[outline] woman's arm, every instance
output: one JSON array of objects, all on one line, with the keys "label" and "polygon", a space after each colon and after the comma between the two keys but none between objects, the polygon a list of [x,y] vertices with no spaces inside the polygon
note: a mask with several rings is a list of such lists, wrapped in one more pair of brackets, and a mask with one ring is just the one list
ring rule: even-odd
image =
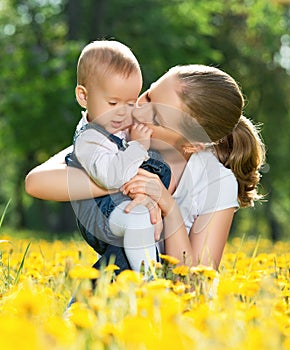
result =
[{"label": "woman's arm", "polygon": [[[166,254],[176,257],[182,264],[184,255],[186,256],[186,263],[190,265],[195,265],[199,264],[210,265],[217,269],[219,265],[229,232],[234,214],[235,208],[230,208],[199,216],[194,223],[188,236],[180,210],[175,200],[163,185],[157,176],[149,173],[141,169],[136,177],[123,187],[126,194],[134,193],[132,194],[141,193],[146,194],[158,204],[162,212],[164,219],[165,248]],[[128,207],[129,211],[134,205],[133,201]]]},{"label": "woman's arm", "polygon": [[71,147],[68,147],[49,159],[45,162],[31,170],[27,175],[25,181],[25,189],[28,194],[32,196],[40,199],[58,201],[65,201],[85,199],[102,196],[108,194],[108,192],[102,188],[98,187],[87,175],[86,173],[79,169],[67,166],[65,163],[65,156],[71,151]]},{"label": "woman's arm", "polygon": [[235,210],[235,208],[230,208],[199,216],[194,223],[188,236],[183,224],[175,230],[170,229],[180,214],[178,214],[179,208],[176,208],[170,215],[166,217],[164,221],[166,239],[165,244],[166,254],[167,254],[177,257],[182,263],[185,253],[186,260],[186,264],[192,265],[196,265],[200,264],[210,266],[216,269],[218,269],[222,256],[225,245],[227,240]]}]

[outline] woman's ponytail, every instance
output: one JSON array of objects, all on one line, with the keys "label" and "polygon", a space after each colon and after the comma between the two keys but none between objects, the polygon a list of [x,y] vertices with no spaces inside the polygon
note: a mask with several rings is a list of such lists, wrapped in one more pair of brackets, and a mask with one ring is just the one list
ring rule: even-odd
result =
[{"label": "woman's ponytail", "polygon": [[239,191],[238,192],[238,196],[240,207],[246,207],[253,206],[255,201],[261,199],[262,196],[258,194],[257,187],[261,176],[259,172],[260,169],[265,160],[265,147],[263,142],[259,135],[259,129],[250,120],[243,116],[242,115],[232,133],[222,139],[219,143],[214,146],[218,157],[222,164],[231,169],[237,178]]},{"label": "woman's ponytail", "polygon": [[[187,65],[185,66],[177,66],[170,69],[170,74],[175,74],[178,82],[176,91],[178,96],[182,102],[184,107],[184,112],[188,113],[205,131],[208,137],[214,145],[218,157],[221,163],[232,170],[237,179],[239,187],[238,199],[241,207],[254,206],[254,201],[261,198],[257,189],[260,179],[259,169],[265,160],[265,147],[263,142],[259,135],[259,130],[250,120],[241,115],[244,107],[244,98],[240,88],[234,79],[229,75],[218,68],[201,65]],[[191,128],[187,128],[187,132]]]}]

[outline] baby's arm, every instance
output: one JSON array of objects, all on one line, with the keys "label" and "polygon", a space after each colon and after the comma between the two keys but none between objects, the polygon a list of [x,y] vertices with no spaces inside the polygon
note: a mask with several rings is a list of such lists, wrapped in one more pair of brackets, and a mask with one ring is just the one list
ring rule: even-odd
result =
[{"label": "baby's arm", "polygon": [[[107,189],[118,189],[126,182],[130,180],[137,172],[140,166],[148,157],[147,148],[149,145],[150,141],[141,142],[133,140],[128,143],[128,147],[123,151],[120,151],[115,143],[111,141],[104,135],[93,129],[88,129],[78,136],[75,142],[75,155],[89,176],[99,185]],[[147,127],[145,132],[142,128],[138,128],[138,130],[134,131],[134,135],[143,141],[143,135],[148,134]]]}]

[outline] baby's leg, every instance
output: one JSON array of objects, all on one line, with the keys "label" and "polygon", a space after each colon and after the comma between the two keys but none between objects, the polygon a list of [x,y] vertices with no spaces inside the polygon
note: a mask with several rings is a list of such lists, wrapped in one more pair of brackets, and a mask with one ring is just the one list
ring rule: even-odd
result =
[{"label": "baby's leg", "polygon": [[156,249],[154,235],[154,227],[151,223],[148,209],[142,205],[136,207],[129,213],[124,212],[125,207],[128,205],[129,201],[125,201],[117,206],[110,215],[109,220],[110,229],[115,236],[124,236],[124,249],[128,260],[132,269],[136,271],[140,271],[141,262],[144,261],[146,272],[149,268],[149,264],[151,260],[156,260]]}]

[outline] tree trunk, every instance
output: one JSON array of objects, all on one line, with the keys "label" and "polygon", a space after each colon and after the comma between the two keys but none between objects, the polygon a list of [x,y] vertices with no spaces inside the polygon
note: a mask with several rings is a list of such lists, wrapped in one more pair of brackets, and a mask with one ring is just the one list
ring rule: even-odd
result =
[{"label": "tree trunk", "polygon": [[80,26],[80,22],[83,20],[81,10],[81,1],[77,0],[69,0],[67,3],[66,10],[65,8],[67,18],[68,32],[67,36],[69,41],[70,40],[77,40],[81,37],[80,33],[81,29]]},{"label": "tree trunk", "polygon": [[92,11],[90,19],[90,24],[89,31],[88,35],[90,40],[104,39],[105,33],[105,14],[106,6],[108,6],[108,4],[109,0],[105,1],[106,0],[99,0],[97,1],[92,1],[93,5],[92,7]]}]

